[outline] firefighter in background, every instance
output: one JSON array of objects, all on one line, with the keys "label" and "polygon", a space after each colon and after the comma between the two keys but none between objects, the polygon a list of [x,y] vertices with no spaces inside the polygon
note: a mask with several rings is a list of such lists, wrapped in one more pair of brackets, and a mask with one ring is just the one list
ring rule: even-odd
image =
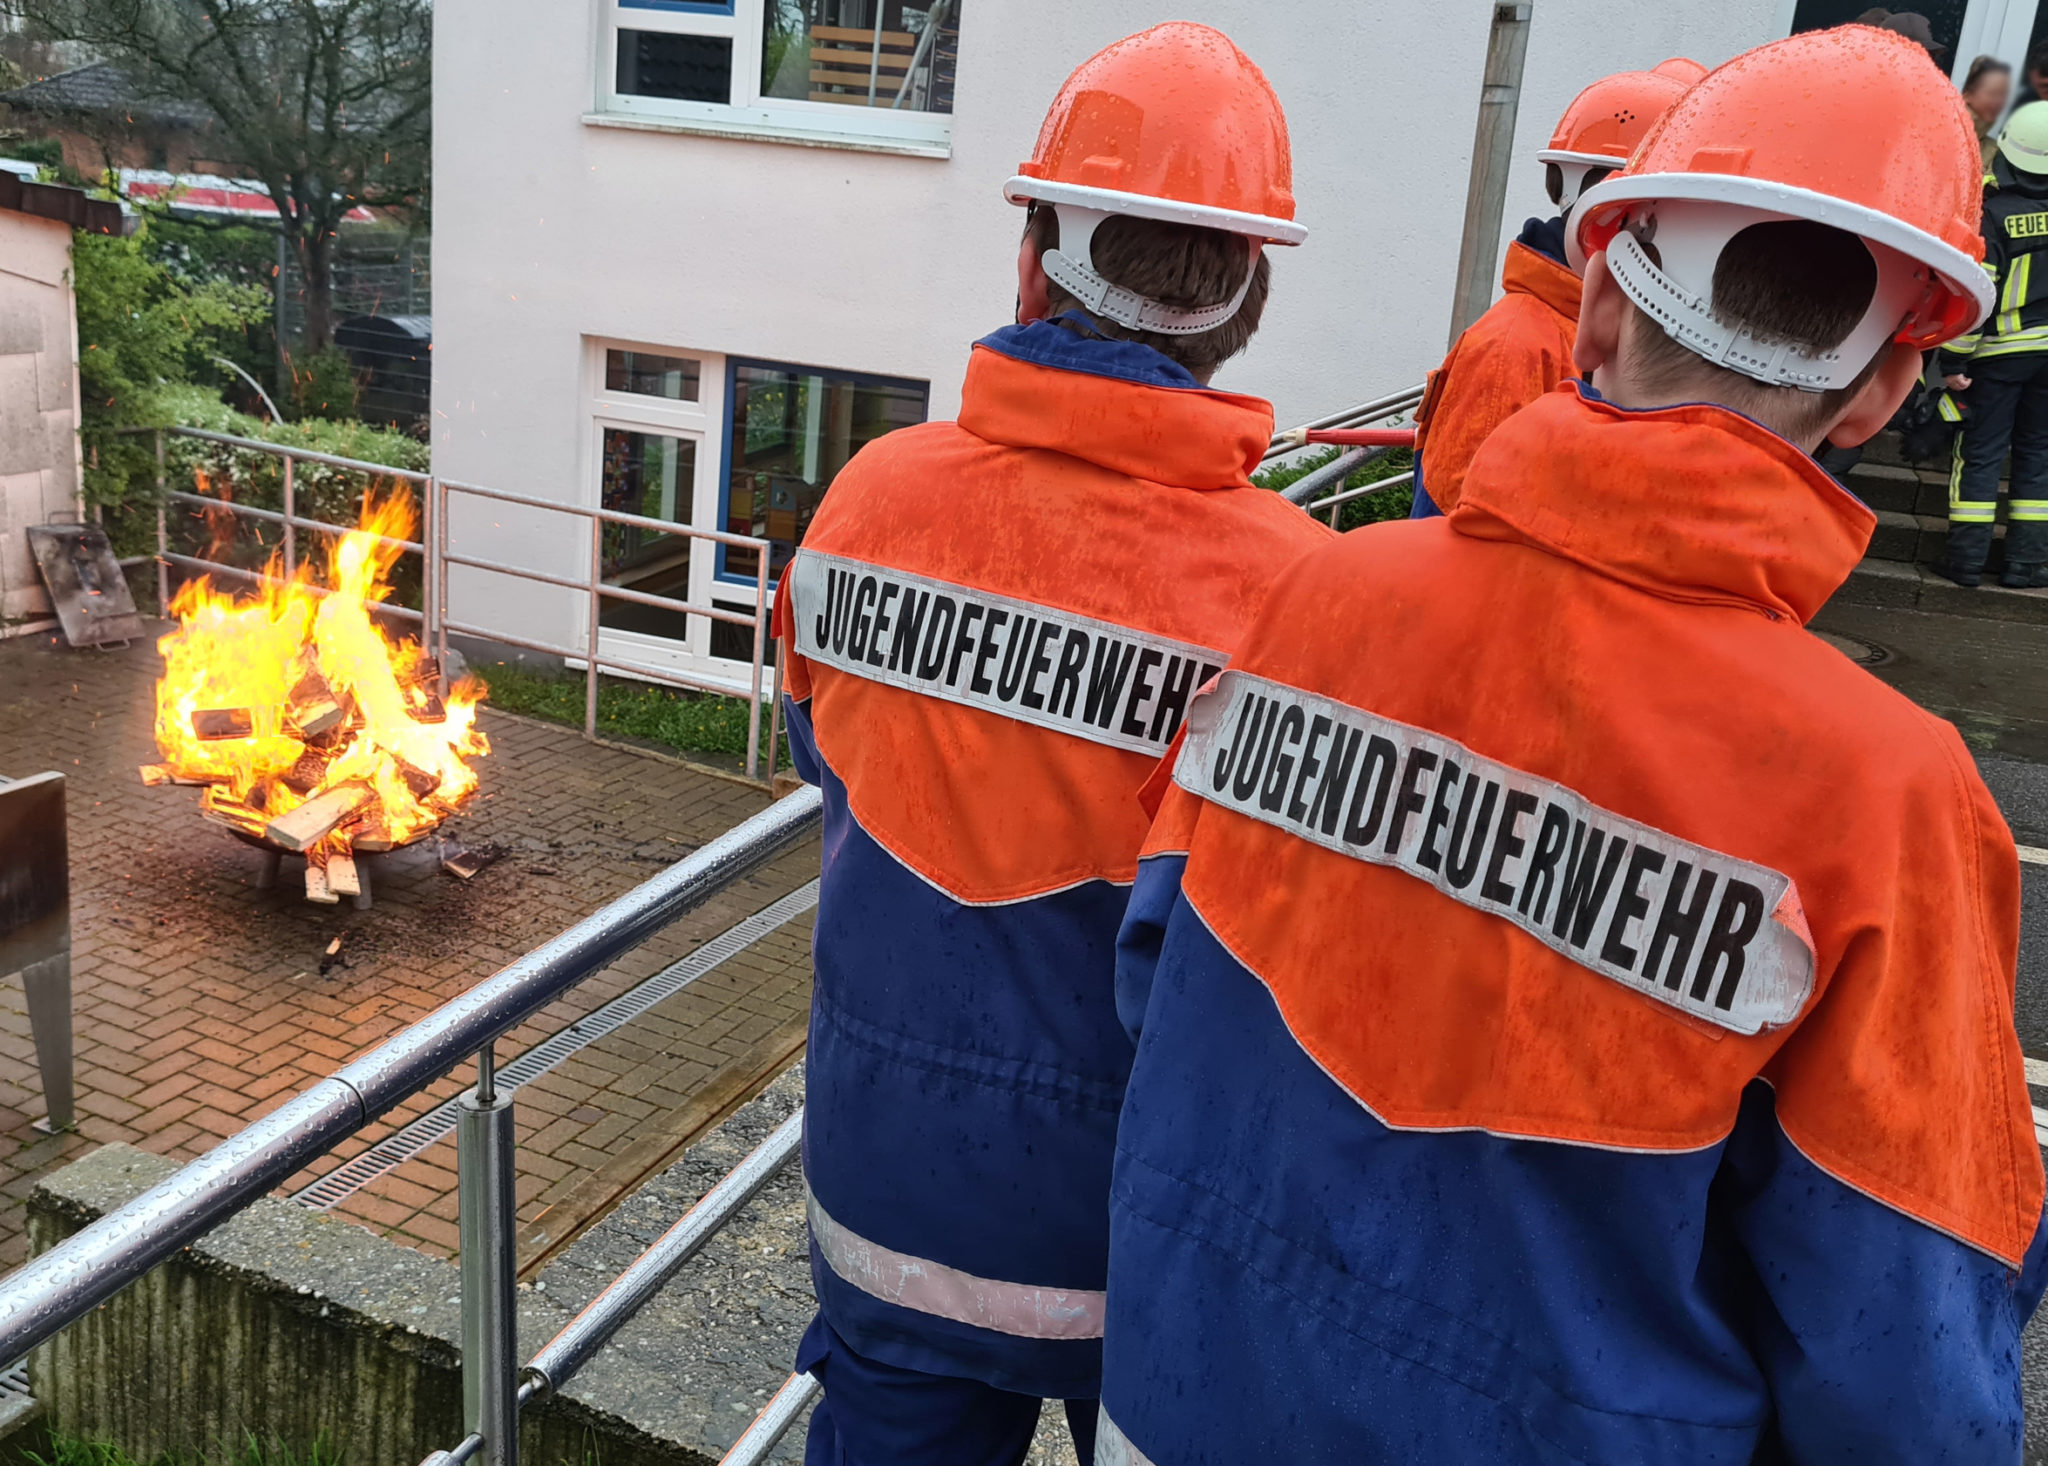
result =
[{"label": "firefighter in background", "polygon": [[1064,1399],[1087,1460],[1096,1416],[1114,1129],[1132,1051],[1114,1008],[1114,944],[1148,820],[1136,793],[1174,735],[1194,692],[1221,668],[1279,572],[1332,534],[1250,480],[1274,429],[1270,404],[1204,385],[1255,332],[1269,287],[1265,243],[1299,243],[1285,117],[1264,76],[1223,34],[1178,22],[1117,42],[1073,73],[1007,196],[1031,209],[1019,260],[1019,320],[972,351],[958,421],[903,429],[865,448],[836,479],[779,589],[796,763],[827,801],[803,1140],[818,1314],[797,1361],[824,1384],[806,1459],[857,1466],[1009,1466],[1024,1459],[1044,1398]]},{"label": "firefighter in background", "polygon": [[1999,483],[2010,454],[2010,490],[2002,585],[2011,588],[2048,588],[2048,102],[2031,102],[2014,112],[2004,127],[1985,187],[1982,229],[1986,267],[1998,291],[1996,309],[1980,331],[1946,346],[1937,362],[1950,394],[1942,404],[1944,415],[1961,415],[1962,429],[1954,444],[1947,543],[1938,573],[1970,589],[1980,585],[1992,545]]},{"label": "firefighter in background", "polygon": [[1713,71],[1668,112],[1623,171],[1579,204],[1587,283],[1574,361],[1585,372],[1505,423],[1479,452],[1448,518],[1350,534],[1289,572],[1214,690],[1192,709],[1120,938],[1118,1004],[1139,1043],[1117,1142],[1099,1461],[1172,1463],[2019,1462],[2021,1331],[2042,1290],[2042,1174],[2013,1014],[2020,874],[2012,839],[1959,736],[1802,628],[1860,560],[1875,519],[1807,456],[1828,433],[1853,444],[1880,430],[1921,374],[1921,352],[1972,328],[1991,302],[1978,258],[1979,158],[1960,100],[1920,46],[1866,26],[1779,40]]},{"label": "firefighter in background", "polygon": [[1431,379],[1418,414],[1417,469],[1412,517],[1423,518],[1449,512],[1477,448],[1502,422],[1570,376],[1581,291],[1580,276],[1567,260],[1565,226],[1580,196],[1623,165],[1653,122],[1706,71],[1697,62],[1675,57],[1650,70],[1619,73],[1592,84],[1579,94],[1559,121],[1548,148],[1536,154],[1545,169],[1546,191],[1560,214],[1548,219],[1530,218],[1508,250],[1502,276],[1504,295],[1461,335]]}]

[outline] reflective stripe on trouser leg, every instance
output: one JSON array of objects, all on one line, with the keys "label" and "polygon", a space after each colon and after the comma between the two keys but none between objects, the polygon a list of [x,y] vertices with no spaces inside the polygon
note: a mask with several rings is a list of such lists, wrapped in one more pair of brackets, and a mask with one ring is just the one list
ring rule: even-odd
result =
[{"label": "reflective stripe on trouser leg", "polygon": [[1966,449],[1967,433],[1958,436],[1953,445],[1948,516],[1951,525],[1980,523],[1989,524],[1994,521],[1996,512],[1996,497],[1981,499],[1963,497],[1967,465]]},{"label": "reflective stripe on trouser leg", "polygon": [[1107,1413],[1106,1408],[1100,1408],[1098,1414],[1097,1439],[1093,1466],[1156,1466],[1149,1457],[1126,1437]]},{"label": "reflective stripe on trouser leg", "polygon": [[2048,500],[2038,499],[2022,499],[2014,498],[2009,501],[2009,518],[2014,523],[2048,521]]},{"label": "reflective stripe on trouser leg", "polygon": [[1057,1289],[988,1279],[877,1245],[840,1226],[811,1195],[808,1210],[812,1238],[828,1268],[844,1282],[876,1298],[906,1308],[1012,1336],[1049,1340],[1088,1340],[1102,1337],[1106,1295],[1100,1291]]}]

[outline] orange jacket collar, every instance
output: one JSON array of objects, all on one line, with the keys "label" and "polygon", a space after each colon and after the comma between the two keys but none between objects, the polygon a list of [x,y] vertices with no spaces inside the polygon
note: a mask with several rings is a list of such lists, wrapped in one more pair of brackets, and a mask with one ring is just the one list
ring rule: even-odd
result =
[{"label": "orange jacket collar", "polygon": [[1526,542],[1667,599],[1742,604],[1806,623],[1849,575],[1867,547],[1876,517],[1795,446],[1751,420],[1719,406],[1697,404],[1633,411],[1604,402],[1575,382],[1562,385],[1501,426],[1475,458],[1449,522],[1453,529],[1478,538]]},{"label": "orange jacket collar", "polygon": [[1579,316],[1583,282],[1569,267],[1516,240],[1509,245],[1503,272],[1504,290],[1531,295],[1575,325]]},{"label": "orange jacket collar", "polygon": [[1272,437],[1274,418],[1271,405],[1262,399],[1206,389],[1164,387],[1031,363],[978,344],[971,356],[958,420],[961,426],[986,441],[1009,447],[1046,449],[1073,456],[1130,477],[1198,490],[1246,487]]}]

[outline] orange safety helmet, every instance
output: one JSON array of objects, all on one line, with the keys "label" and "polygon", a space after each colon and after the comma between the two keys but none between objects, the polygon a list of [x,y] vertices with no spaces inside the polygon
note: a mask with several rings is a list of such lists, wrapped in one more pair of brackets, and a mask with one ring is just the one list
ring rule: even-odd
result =
[{"label": "orange safety helmet", "polygon": [[1621,72],[1593,83],[1578,94],[1559,121],[1548,147],[1535,155],[1540,163],[1558,166],[1564,178],[1559,207],[1569,214],[1594,172],[1611,172],[1622,167],[1657,119],[1693,85],[1708,74],[1706,67],[1687,58],[1670,58],[1648,71]]},{"label": "orange safety helmet", "polygon": [[[1664,114],[1623,171],[1586,194],[1568,237],[1574,264],[1605,250],[1608,270],[1631,299],[1677,341],[1708,360],[1771,385],[1822,391],[1849,385],[1890,341],[1928,348],[1973,330],[1993,304],[1993,286],[1982,269],[1980,153],[1961,97],[1922,47],[1891,31],[1855,25],[1800,34],[1754,49],[1710,73]],[[1841,345],[1817,354],[1754,337],[1741,322],[1724,322],[1713,313],[1713,272],[1726,243],[1752,224],[1791,219],[1817,222],[1859,236],[1877,264],[1877,285],[1864,319]]]},{"label": "orange safety helmet", "polygon": [[1191,22],[1167,22],[1114,43],[1079,66],[1061,89],[1043,124],[1032,157],[1003,188],[1011,203],[1049,205],[1059,212],[1062,247],[1044,254],[1045,272],[1087,308],[1134,329],[1186,335],[1213,329],[1236,314],[1252,281],[1252,269],[1232,302],[1191,310],[1153,301],[1107,281],[1092,266],[1093,231],[1109,216],[1127,215],[1232,232],[1245,237],[1253,255],[1266,243],[1299,245],[1307,231],[1294,221],[1290,137],[1279,100],[1260,69],[1222,32]]}]

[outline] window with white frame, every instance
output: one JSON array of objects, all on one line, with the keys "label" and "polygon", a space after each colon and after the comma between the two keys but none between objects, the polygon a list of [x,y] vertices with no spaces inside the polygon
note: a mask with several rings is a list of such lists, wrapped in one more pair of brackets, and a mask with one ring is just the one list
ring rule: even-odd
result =
[{"label": "window with white frame", "polygon": [[602,0],[607,16],[597,117],[699,130],[943,153],[950,143],[962,0]]},{"label": "window with white frame", "polygon": [[[604,508],[654,520],[767,540],[769,592],[799,545],[831,482],[862,447],[891,431],[926,421],[930,386],[924,381],[586,337],[586,379],[589,385],[592,499]],[[674,664],[716,677],[752,660],[752,630],[687,609],[711,604],[751,613],[760,569],[758,551],[669,535],[647,526],[608,524],[602,535],[601,570],[605,583],[676,605],[611,597],[600,610],[603,643],[647,665]]]}]

